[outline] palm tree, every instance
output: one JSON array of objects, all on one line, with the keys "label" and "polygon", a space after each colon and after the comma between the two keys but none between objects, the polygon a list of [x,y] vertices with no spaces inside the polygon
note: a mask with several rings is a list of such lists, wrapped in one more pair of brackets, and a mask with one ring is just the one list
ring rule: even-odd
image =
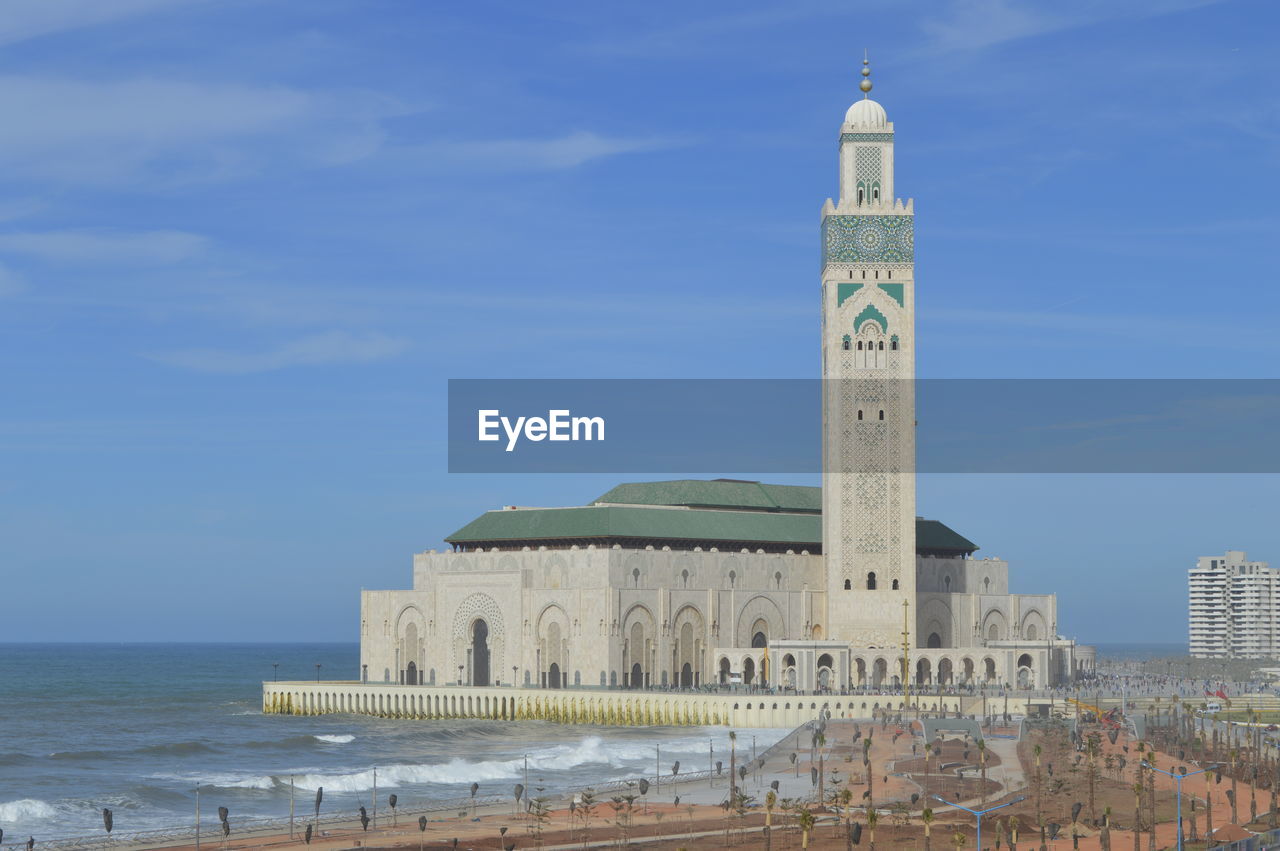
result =
[{"label": "palm tree", "polygon": [[871,745],[871,740],[869,736],[864,740],[863,747],[864,752],[863,757],[864,770],[866,770],[868,787],[867,794],[867,808],[873,807],[874,793],[874,773],[871,769],[869,752]]},{"label": "palm tree", "polygon": [[798,812],[798,823],[802,833],[802,849],[808,849],[809,843],[810,833],[815,823],[815,817],[812,811],[805,807]]},{"label": "palm tree", "polygon": [[1271,830],[1277,828],[1277,786],[1280,785],[1280,777],[1273,776],[1270,783],[1270,808],[1268,826]]},{"label": "palm tree", "polygon": [[1102,827],[1100,833],[1100,842],[1102,851],[1111,851],[1110,834],[1110,823],[1111,809],[1108,805],[1104,810]]},{"label": "palm tree", "polygon": [[1132,788],[1135,795],[1134,846],[1134,851],[1140,851],[1141,821],[1141,808],[1144,785],[1141,775],[1141,764],[1139,764],[1139,778]]},{"label": "palm tree", "polygon": [[1100,743],[1097,734],[1091,734],[1087,741],[1088,767],[1088,801],[1090,818],[1092,822],[1097,822],[1095,803],[1096,767],[1096,760]]},{"label": "palm tree", "polygon": [[1213,832],[1214,832],[1212,814],[1212,785],[1210,781],[1211,775],[1209,771],[1204,774],[1206,789],[1206,840],[1211,839]]},{"label": "palm tree", "polygon": [[1039,743],[1034,746],[1035,764],[1036,806],[1036,818],[1038,824],[1042,821],[1042,785],[1041,762],[1042,747]]},{"label": "palm tree", "polygon": [[766,795],[765,801],[766,815],[765,827],[771,827],[772,812],[777,802],[777,793],[771,789]]},{"label": "palm tree", "polygon": [[980,766],[982,786],[981,789],[981,804],[980,809],[986,810],[986,796],[987,792],[986,783],[987,779],[986,762],[986,750],[985,739],[980,739],[977,743],[980,759]]},{"label": "palm tree", "polygon": [[1234,749],[1230,751],[1231,767],[1231,789],[1232,793],[1230,797],[1232,816],[1232,823],[1238,825],[1237,790],[1237,764],[1239,756],[1238,750]]},{"label": "palm tree", "polygon": [[813,740],[816,748],[819,763],[818,772],[818,801],[822,802],[824,798],[824,761],[822,748],[825,746],[825,735],[820,732],[815,735]]},{"label": "palm tree", "polygon": [[1148,851],[1156,851],[1156,841],[1155,837],[1156,829],[1156,805],[1155,782],[1156,772],[1153,770],[1155,765],[1154,750],[1149,753],[1149,760],[1152,770],[1147,770],[1148,780],[1148,787],[1150,807],[1150,829],[1148,837]]},{"label": "palm tree", "polygon": [[931,851],[931,826],[934,819],[932,808],[926,807],[922,812],[921,816],[924,827],[924,851]]},{"label": "palm tree", "polygon": [[869,807],[866,816],[867,824],[869,832],[869,851],[875,851],[875,829],[878,822],[878,815],[876,811]]},{"label": "palm tree", "polygon": [[730,798],[732,798],[736,792],[736,732],[730,730],[729,737],[731,748],[730,775]]}]

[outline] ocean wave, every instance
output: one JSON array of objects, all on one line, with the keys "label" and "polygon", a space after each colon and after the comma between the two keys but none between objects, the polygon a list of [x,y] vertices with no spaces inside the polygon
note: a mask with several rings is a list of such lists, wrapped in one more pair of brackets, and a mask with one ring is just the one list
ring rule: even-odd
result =
[{"label": "ocean wave", "polygon": [[[277,785],[277,779],[271,776],[244,777],[243,775],[215,775],[199,779],[201,787],[205,787],[229,789],[241,789],[265,791],[273,790]],[[287,785],[287,779],[283,785]]]},{"label": "ocean wave", "polygon": [[0,766],[29,764],[34,761],[34,757],[24,753],[15,752],[0,753]]},{"label": "ocean wave", "polygon": [[214,749],[201,742],[186,741],[148,745],[133,749],[117,750],[92,750],[56,752],[49,754],[49,759],[82,761],[112,759],[134,755],[157,756],[178,756],[213,753]]},{"label": "ocean wave", "polygon": [[51,805],[42,800],[34,799],[21,799],[0,804],[0,823],[18,823],[52,819],[58,815],[58,811]]},{"label": "ocean wave", "polygon": [[141,747],[129,753],[155,755],[179,755],[212,753],[214,749],[200,742],[189,741],[185,742],[165,743]]},{"label": "ocean wave", "polygon": [[59,760],[79,760],[108,759],[113,757],[119,755],[119,752],[114,752],[98,750],[91,750],[89,751],[80,751],[54,752],[48,755],[50,759]]},{"label": "ocean wave", "polygon": [[345,744],[354,741],[355,736],[348,734],[318,734],[313,736],[314,739],[321,742],[333,744]]},{"label": "ocean wave", "polygon": [[[514,780],[524,776],[524,757],[510,759],[473,761],[457,758],[442,763],[424,764],[393,764],[377,768],[377,786],[387,788],[424,784],[449,785]],[[605,746],[601,737],[590,736],[576,745],[555,746],[529,757],[528,768],[538,771],[567,770],[590,764],[599,764],[619,768],[626,765],[631,748],[625,746],[614,754],[615,746]],[[373,768],[349,773],[304,773],[293,776],[297,788],[312,790],[320,787],[337,792],[361,792],[372,788],[374,779]],[[277,776],[276,781],[287,783],[287,776],[282,780]]]}]

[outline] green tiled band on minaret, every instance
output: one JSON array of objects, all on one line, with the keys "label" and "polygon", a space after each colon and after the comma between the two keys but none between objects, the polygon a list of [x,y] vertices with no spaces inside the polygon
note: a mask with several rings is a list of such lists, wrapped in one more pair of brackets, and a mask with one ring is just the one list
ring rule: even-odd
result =
[{"label": "green tiled band on minaret", "polygon": [[824,266],[831,263],[868,263],[883,262],[914,263],[914,217],[910,215],[890,215],[826,215],[822,221],[822,262]]},{"label": "green tiled band on minaret", "polygon": [[900,307],[905,307],[904,285],[900,283],[880,283],[879,288],[891,297],[895,299]]},{"label": "green tiled band on minaret", "polygon": [[868,304],[863,309],[857,316],[854,321],[854,328],[855,332],[867,321],[874,321],[878,323],[883,331],[887,331],[887,327],[888,323],[886,318],[874,305]]},{"label": "green tiled band on minaret", "polygon": [[847,299],[855,294],[864,285],[859,283],[839,283],[837,287],[837,306],[842,305]]}]

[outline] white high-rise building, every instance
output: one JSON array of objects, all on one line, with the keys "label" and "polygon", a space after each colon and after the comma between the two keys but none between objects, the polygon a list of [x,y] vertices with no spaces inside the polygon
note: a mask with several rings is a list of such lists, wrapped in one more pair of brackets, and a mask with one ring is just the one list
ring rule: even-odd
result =
[{"label": "white high-rise building", "polygon": [[1192,656],[1204,658],[1280,658],[1280,569],[1271,569],[1266,562],[1249,561],[1244,551],[1228,551],[1222,556],[1199,557],[1195,568],[1189,570],[1189,649]]}]

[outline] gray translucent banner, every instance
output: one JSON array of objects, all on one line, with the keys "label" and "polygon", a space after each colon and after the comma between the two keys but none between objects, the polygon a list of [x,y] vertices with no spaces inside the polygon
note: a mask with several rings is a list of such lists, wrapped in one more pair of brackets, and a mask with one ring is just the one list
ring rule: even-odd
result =
[{"label": "gray translucent banner", "polygon": [[1280,380],[1024,379],[955,379],[824,381],[817,379],[453,379],[448,390],[449,471],[463,473],[807,473],[823,470],[824,396],[833,437],[827,457],[833,470],[941,473],[1280,473]]}]

